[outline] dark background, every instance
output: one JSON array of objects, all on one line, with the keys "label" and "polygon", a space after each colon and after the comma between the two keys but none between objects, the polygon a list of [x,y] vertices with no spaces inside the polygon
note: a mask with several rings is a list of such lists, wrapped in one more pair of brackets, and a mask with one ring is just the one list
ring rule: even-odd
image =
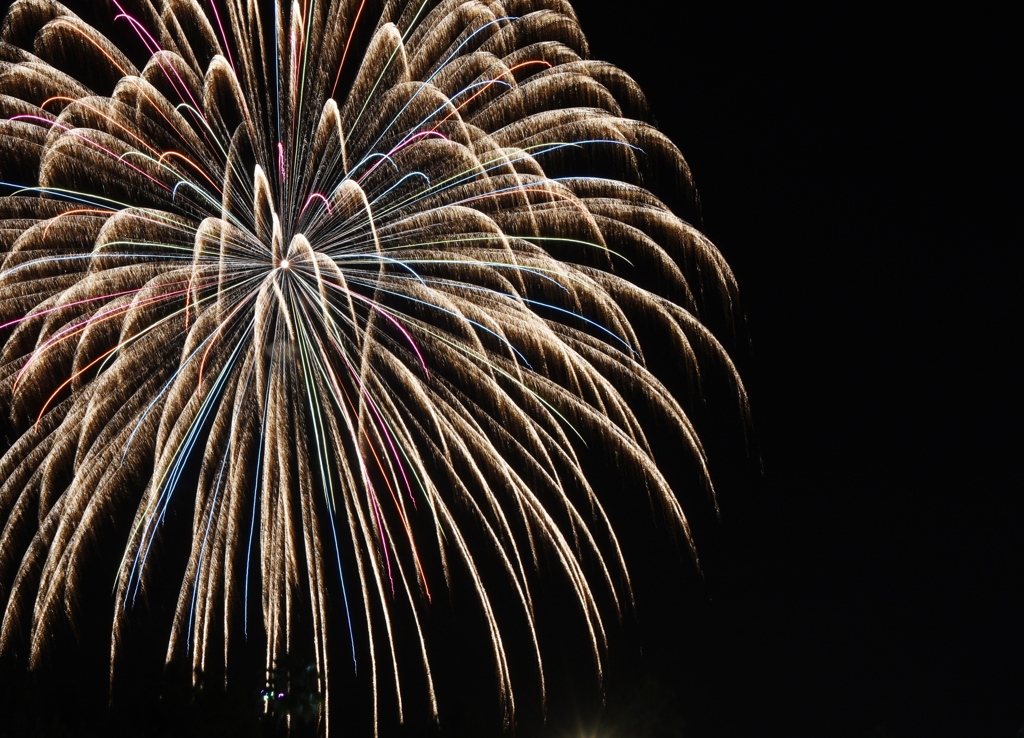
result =
[{"label": "dark background", "polygon": [[[1024,720],[1024,545],[1021,534],[1019,359],[1014,359],[1020,295],[1013,252],[1019,247],[1019,157],[1010,152],[1019,124],[1009,78],[1018,61],[1007,18],[986,10],[841,3],[813,9],[784,4],[676,3],[577,3],[593,56],[609,60],[631,73],[646,92],[658,123],[689,159],[701,197],[703,229],[721,249],[740,280],[749,342],[736,350],[751,393],[754,431],[764,472],[758,481],[722,490],[722,539],[706,565],[703,646],[690,634],[670,656],[682,674],[674,684],[691,735],[1013,736]],[[670,676],[672,660],[651,670]]]},{"label": "dark background", "polygon": [[[817,10],[638,0],[615,2],[575,2],[593,57],[611,61],[631,74],[646,92],[657,124],[684,151],[700,190],[700,225],[723,252],[739,279],[745,320],[727,340],[750,390],[753,413],[750,457],[729,448],[715,460],[723,519],[701,531],[703,578],[692,572],[684,555],[660,559],[663,569],[639,572],[637,613],[614,633],[603,708],[585,671],[552,686],[546,736],[899,736],[1013,736],[1024,721],[1024,506],[1014,450],[1020,438],[1019,362],[1013,359],[1020,291],[1011,254],[1022,242],[1011,221],[1020,208],[1019,158],[1012,156],[1019,60],[1008,19],[987,12],[839,3]],[[466,716],[446,723],[453,735],[488,735]]]}]

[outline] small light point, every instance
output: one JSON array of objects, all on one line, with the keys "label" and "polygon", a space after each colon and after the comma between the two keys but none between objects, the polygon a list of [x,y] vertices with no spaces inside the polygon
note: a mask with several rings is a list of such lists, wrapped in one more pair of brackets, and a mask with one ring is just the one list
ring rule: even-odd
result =
[{"label": "small light point", "polygon": [[285,270],[289,269],[290,265],[290,263],[288,259],[282,259],[279,264],[280,268]]}]

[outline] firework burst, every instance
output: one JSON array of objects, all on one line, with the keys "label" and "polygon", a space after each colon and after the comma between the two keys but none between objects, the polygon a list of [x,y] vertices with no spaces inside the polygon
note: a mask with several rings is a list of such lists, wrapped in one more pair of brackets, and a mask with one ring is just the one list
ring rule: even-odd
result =
[{"label": "firework burst", "polygon": [[[728,357],[696,316],[700,292],[733,296],[733,277],[714,246],[643,187],[656,179],[689,180],[679,150],[644,119],[644,97],[623,71],[593,60],[566,0],[412,0],[255,3],[251,0],[112,0],[94,5],[88,23],[54,0],[17,0],[7,15],[0,44],[0,203],[0,406],[12,432],[0,465],[0,649],[38,663],[57,623],[74,618],[78,589],[94,548],[117,546],[110,666],[115,669],[134,607],[145,595],[164,547],[161,532],[173,511],[189,510],[191,533],[166,658],[190,661],[196,673],[222,668],[243,639],[265,643],[267,669],[294,651],[310,648],[329,704],[338,659],[355,662],[372,682],[375,724],[384,699],[403,711],[398,629],[412,633],[432,709],[437,709],[423,618],[456,569],[468,581],[484,617],[507,715],[515,708],[503,629],[514,619],[526,626],[539,673],[543,674],[533,595],[540,553],[554,561],[576,598],[599,671],[606,631],[596,588],[617,608],[631,597],[624,556],[584,457],[599,449],[634,474],[651,499],[689,536],[686,516],[656,459],[642,419],[656,416],[707,473],[703,449],[681,401],[649,367],[647,335],[695,378],[701,361],[712,359],[744,395]],[[508,613],[495,607],[480,558],[501,570],[517,604]]]}]

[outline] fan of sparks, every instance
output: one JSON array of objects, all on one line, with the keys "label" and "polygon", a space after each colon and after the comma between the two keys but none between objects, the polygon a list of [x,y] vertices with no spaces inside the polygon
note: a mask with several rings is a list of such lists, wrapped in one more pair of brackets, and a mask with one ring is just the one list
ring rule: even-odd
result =
[{"label": "fan of sparks", "polygon": [[[646,122],[645,100],[633,81],[616,67],[591,60],[572,8],[565,0],[432,0],[257,2],[250,0],[117,0],[95,4],[88,23],[54,0],[17,0],[7,14],[0,43],[0,228],[0,404],[9,438],[0,466],[0,649],[39,661],[57,622],[73,616],[84,569],[96,547],[116,545],[121,565],[108,577],[114,593],[111,669],[138,599],[145,596],[170,511],[187,511],[192,531],[166,655],[208,672],[244,640],[263,639],[268,668],[303,647],[312,653],[330,705],[331,672],[350,659],[373,681],[375,719],[384,700],[402,710],[402,656],[395,630],[415,631],[420,667],[436,711],[425,612],[457,567],[482,611],[507,714],[515,709],[504,628],[524,623],[543,675],[533,596],[540,551],[556,563],[575,594],[599,671],[607,630],[595,587],[618,606],[632,597],[621,547],[584,457],[599,449],[641,478],[636,505],[649,498],[689,536],[684,511],[654,457],[636,406],[672,429],[706,475],[704,452],[680,400],[649,369],[645,351],[672,352],[679,372],[698,377],[700,360],[731,376],[741,405],[744,394],[727,355],[695,315],[700,291],[732,299],[734,278],[714,247],[642,186],[651,177],[688,182],[687,166],[673,144]],[[505,572],[518,607],[497,610],[478,562],[484,556]]]}]

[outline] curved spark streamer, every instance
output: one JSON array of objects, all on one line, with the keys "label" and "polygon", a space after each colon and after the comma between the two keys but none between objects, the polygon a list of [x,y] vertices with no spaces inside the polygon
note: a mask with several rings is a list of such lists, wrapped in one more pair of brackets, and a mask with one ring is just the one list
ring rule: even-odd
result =
[{"label": "curved spark streamer", "polygon": [[323,202],[327,210],[329,215],[333,215],[333,210],[327,197],[321,193],[317,192],[314,192],[309,195],[298,216],[301,217],[314,199],[317,199]]},{"label": "curved spark streamer", "polygon": [[[704,446],[690,415],[705,377],[723,378],[745,414],[746,396],[732,362],[707,325],[730,317],[737,285],[719,251],[654,195],[692,186],[679,150],[649,123],[644,95],[623,71],[592,59],[568,0],[414,0],[305,2],[110,0],[82,20],[55,0],[15,0],[0,32],[0,421],[8,432],[0,451],[0,658],[13,654],[35,669],[99,581],[114,603],[109,665],[111,685],[130,648],[136,603],[145,598],[170,621],[166,660],[190,663],[194,677],[229,679],[238,650],[259,649],[269,671],[291,654],[309,658],[320,678],[325,731],[341,695],[335,654],[368,679],[375,725],[388,707],[401,719],[407,704],[406,651],[411,650],[435,718],[438,705],[428,615],[451,585],[451,607],[475,607],[507,722],[514,719],[513,675],[527,664],[545,685],[541,590],[553,575],[574,599],[600,677],[609,614],[633,599],[613,511],[650,504],[692,543],[673,460],[687,455],[717,512]],[[95,575],[88,562],[99,551],[118,567]],[[616,490],[607,479],[611,465],[636,489]],[[526,662],[508,645],[526,639]],[[163,539],[184,543],[176,559]]]}]

